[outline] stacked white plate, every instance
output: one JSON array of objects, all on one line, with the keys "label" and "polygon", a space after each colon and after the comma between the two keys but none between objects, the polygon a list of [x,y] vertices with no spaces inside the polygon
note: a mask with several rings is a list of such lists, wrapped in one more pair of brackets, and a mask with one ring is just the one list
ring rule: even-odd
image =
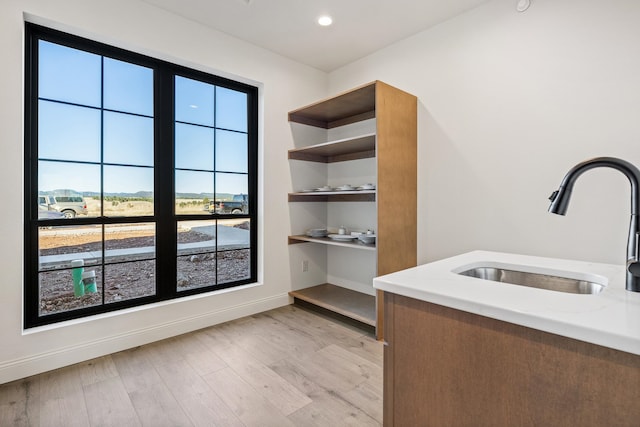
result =
[{"label": "stacked white plate", "polygon": [[326,237],[328,233],[326,228],[318,228],[314,229],[311,229],[307,230],[306,235],[310,237]]},{"label": "stacked white plate", "polygon": [[356,236],[348,234],[330,234],[327,236],[331,239],[338,241],[351,241],[358,238]]}]

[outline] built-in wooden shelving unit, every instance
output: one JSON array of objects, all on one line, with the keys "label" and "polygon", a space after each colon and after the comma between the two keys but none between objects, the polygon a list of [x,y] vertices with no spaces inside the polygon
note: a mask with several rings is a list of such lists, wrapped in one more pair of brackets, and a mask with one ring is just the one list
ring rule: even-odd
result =
[{"label": "built-in wooden shelving unit", "polygon": [[[293,235],[288,238],[289,244],[307,243],[346,247],[355,250],[374,251],[376,256],[376,275],[386,274],[416,265],[416,232],[417,212],[416,193],[417,183],[417,98],[412,95],[379,81],[375,81],[352,90],[290,112],[288,117],[291,122],[327,129],[331,129],[375,118],[375,132],[289,150],[287,157],[291,160],[325,163],[343,162],[376,157],[376,190],[316,192],[304,191],[289,193],[288,202],[371,202],[371,209],[376,209],[377,226],[376,230],[377,240],[372,246],[359,243],[333,241],[327,238],[313,238],[303,235]],[[376,336],[382,339],[382,296],[380,291],[376,297],[326,283],[289,293],[293,297],[338,313],[364,323],[376,326]]]}]

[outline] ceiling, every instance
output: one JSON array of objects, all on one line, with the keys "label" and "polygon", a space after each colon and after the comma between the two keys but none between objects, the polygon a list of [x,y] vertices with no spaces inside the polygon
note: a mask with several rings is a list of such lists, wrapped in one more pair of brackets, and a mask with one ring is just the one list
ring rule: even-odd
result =
[{"label": "ceiling", "polygon": [[[489,0],[141,0],[147,3],[189,19],[318,69],[329,72],[396,42],[451,18]],[[324,28],[316,23],[317,18],[325,13],[333,17],[333,25]]]}]

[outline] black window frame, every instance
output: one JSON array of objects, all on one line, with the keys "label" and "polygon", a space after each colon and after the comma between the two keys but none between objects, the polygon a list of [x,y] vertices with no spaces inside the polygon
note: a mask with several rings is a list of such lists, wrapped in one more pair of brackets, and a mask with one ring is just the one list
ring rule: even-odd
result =
[{"label": "black window frame", "polygon": [[[25,81],[24,116],[25,120],[24,151],[24,323],[25,329],[153,303],[257,282],[258,258],[258,88],[253,86],[106,44],[27,22],[25,26]],[[154,69],[154,214],[150,216],[103,217],[39,220],[38,214],[38,43],[39,39]],[[210,213],[179,215],[175,213],[175,152],[174,141],[175,101],[174,76],[180,76],[242,92],[247,94],[248,182],[248,213],[232,214]],[[105,303],[103,286],[102,304],[39,316],[39,256],[38,233],[39,227],[92,224],[144,223],[153,222],[156,226],[156,253],[155,295],[121,301]],[[178,290],[176,285],[177,271],[177,225],[179,221],[200,220],[220,220],[246,218],[250,223],[249,250],[249,277],[245,279],[186,290]]]}]

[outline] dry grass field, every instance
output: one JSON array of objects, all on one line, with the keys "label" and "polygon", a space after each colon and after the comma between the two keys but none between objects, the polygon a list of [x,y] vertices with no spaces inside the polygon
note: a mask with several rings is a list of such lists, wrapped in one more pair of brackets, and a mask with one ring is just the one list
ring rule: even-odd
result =
[{"label": "dry grass field", "polygon": [[[104,204],[104,216],[140,216],[153,215],[153,203],[150,201],[106,201]],[[199,214],[204,212],[204,204],[202,199],[176,199],[176,214]],[[89,217],[95,217],[100,216],[101,200],[90,197],[85,197]]]}]

